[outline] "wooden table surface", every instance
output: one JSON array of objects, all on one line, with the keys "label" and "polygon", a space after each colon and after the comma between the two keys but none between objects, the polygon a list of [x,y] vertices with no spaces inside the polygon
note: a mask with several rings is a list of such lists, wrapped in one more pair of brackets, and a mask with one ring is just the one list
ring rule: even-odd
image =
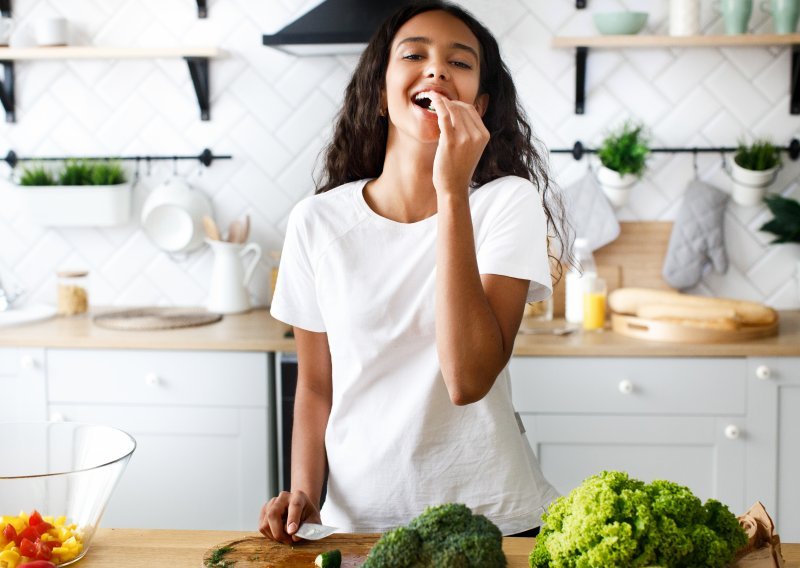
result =
[{"label": "wooden table surface", "polygon": [[[95,537],[90,549],[85,557],[74,566],[78,568],[148,568],[156,566],[168,566],[172,568],[202,568],[203,554],[210,548],[234,539],[257,535],[256,533],[229,531],[188,531],[166,530],[114,529],[100,529]],[[528,568],[527,558],[535,542],[533,538],[505,538],[503,546],[510,568]],[[783,544],[783,555],[786,561],[786,568],[800,568],[800,544]]]}]

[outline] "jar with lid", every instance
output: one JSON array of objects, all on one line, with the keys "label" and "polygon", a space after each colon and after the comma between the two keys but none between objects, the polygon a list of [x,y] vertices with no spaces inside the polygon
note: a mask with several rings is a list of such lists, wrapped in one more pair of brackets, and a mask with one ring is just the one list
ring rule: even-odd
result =
[{"label": "jar with lid", "polygon": [[590,248],[586,238],[575,238],[573,254],[577,266],[571,266],[566,276],[565,289],[565,319],[570,323],[581,324],[583,320],[584,294],[587,282],[597,277],[597,268]]},{"label": "jar with lid", "polygon": [[88,271],[59,271],[57,274],[57,310],[59,315],[70,316],[84,313],[88,311]]}]

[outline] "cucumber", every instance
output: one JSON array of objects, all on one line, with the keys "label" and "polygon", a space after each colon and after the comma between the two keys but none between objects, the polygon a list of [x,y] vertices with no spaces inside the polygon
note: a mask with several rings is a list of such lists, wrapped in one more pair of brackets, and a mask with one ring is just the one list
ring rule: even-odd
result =
[{"label": "cucumber", "polygon": [[315,560],[315,566],[322,568],[340,568],[342,557],[341,552],[337,549],[325,552],[318,555]]}]

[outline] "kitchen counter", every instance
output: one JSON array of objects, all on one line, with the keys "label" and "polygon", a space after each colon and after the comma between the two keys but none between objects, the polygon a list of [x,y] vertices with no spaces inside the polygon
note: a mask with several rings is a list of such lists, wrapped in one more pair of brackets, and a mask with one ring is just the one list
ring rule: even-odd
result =
[{"label": "kitchen counter", "polygon": [[[90,315],[65,318],[55,318],[42,322],[0,329],[0,347],[32,347],[205,350],[254,351],[295,351],[294,339],[284,337],[289,327],[273,319],[264,308],[246,314],[225,316],[220,322],[202,326],[171,330],[147,331],[123,331],[104,329],[93,324]],[[601,333],[585,333],[577,332],[564,336],[545,334],[525,334],[525,330],[538,326],[561,327],[565,325],[563,320],[541,323],[525,319],[515,343],[514,356],[577,356],[728,357],[751,356],[800,356],[800,310],[780,311],[780,332],[776,337],[732,343],[710,344],[679,344],[648,341],[623,336],[607,330]]]},{"label": "kitchen counter", "polygon": [[[225,542],[243,537],[257,535],[257,533],[222,531],[185,531],[163,530],[113,529],[100,529],[88,553],[76,566],[80,568],[106,568],[110,566],[117,568],[148,568],[154,566],[169,566],[175,568],[202,568],[203,555],[207,550]],[[527,558],[534,545],[534,538],[505,538],[503,545],[509,568],[528,568]],[[784,544],[782,549],[787,568],[800,568],[800,544]]]}]

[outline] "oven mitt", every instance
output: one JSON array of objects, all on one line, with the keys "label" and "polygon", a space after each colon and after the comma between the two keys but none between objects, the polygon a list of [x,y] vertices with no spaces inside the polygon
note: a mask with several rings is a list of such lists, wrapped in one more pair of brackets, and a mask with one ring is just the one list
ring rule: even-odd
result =
[{"label": "oven mitt", "polygon": [[691,288],[699,282],[707,265],[711,264],[718,274],[727,272],[728,262],[724,239],[724,215],[728,194],[698,180],[694,180],[689,183],[672,229],[662,273],[665,280],[671,287],[678,289]]},{"label": "oven mitt", "polygon": [[593,251],[613,241],[619,236],[620,226],[613,208],[599,186],[593,174],[590,170],[582,179],[567,187],[564,192],[568,218],[574,228],[577,237],[586,238],[591,250]]}]

